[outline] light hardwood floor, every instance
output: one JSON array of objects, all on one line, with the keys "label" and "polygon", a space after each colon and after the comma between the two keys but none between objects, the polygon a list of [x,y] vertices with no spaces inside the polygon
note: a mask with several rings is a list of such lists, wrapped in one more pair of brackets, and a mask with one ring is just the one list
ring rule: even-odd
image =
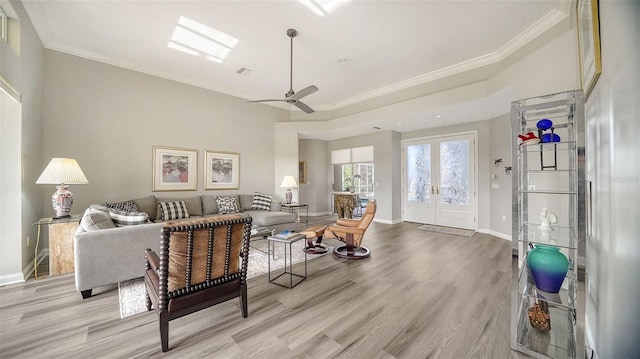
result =
[{"label": "light hardwood floor", "polygon": [[363,244],[372,250],[371,258],[357,261],[341,259],[328,255],[308,261],[309,278],[292,290],[268,283],[266,275],[249,280],[249,318],[242,319],[237,299],[170,322],[169,336],[170,352],[161,353],[157,316],[152,311],[120,320],[117,288],[105,288],[95,291],[95,296],[84,301],[75,289],[73,274],[43,278],[0,288],[0,358],[343,358],[522,358],[529,357],[510,350],[510,314],[511,242],[478,232],[470,238],[416,230],[419,224],[405,222],[394,225],[373,223],[366,234]]}]

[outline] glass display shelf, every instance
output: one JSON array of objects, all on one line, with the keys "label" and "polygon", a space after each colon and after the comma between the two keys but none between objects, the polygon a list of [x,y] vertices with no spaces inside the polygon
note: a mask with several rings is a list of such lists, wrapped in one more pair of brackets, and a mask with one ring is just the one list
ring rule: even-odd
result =
[{"label": "glass display shelf", "polygon": [[536,153],[542,151],[568,151],[575,150],[576,145],[575,141],[562,141],[560,142],[542,142],[535,144],[522,144],[518,147],[521,152],[534,152]]},{"label": "glass display shelf", "polygon": [[[570,276],[572,272],[571,270],[566,277],[560,290],[558,293],[551,293],[540,290],[536,287],[532,277],[527,269],[526,260],[525,258],[519,266],[518,283],[518,293],[520,296],[527,297],[531,299],[542,299],[546,301],[551,305],[562,307],[569,309],[575,307],[577,297],[578,279]],[[570,266],[574,265],[570,260]]]},{"label": "glass display shelf", "polygon": [[553,226],[553,230],[551,236],[551,242],[549,242],[548,238],[543,238],[538,229],[539,223],[526,223],[526,221],[520,229],[523,234],[518,237],[518,241],[535,244],[553,245],[561,248],[572,249],[577,249],[577,234],[573,228],[565,226],[555,225]]},{"label": "glass display shelf", "polygon": [[530,306],[530,298],[522,297],[520,301],[518,316],[517,339],[516,344],[518,350],[535,358],[550,358],[567,359],[576,357],[576,315],[574,309],[559,306],[549,305],[550,331],[542,331],[532,327],[529,320],[528,313],[528,309]]},{"label": "glass display shelf", "polygon": [[[512,283],[512,325],[511,348],[537,358],[576,358],[578,351],[576,312],[579,283],[578,278],[579,248],[584,237],[584,163],[581,159],[584,154],[584,117],[583,94],[581,89],[512,102],[511,111],[513,141],[512,146],[512,160],[514,175],[512,181],[512,201],[514,212],[512,227],[512,237],[517,245],[517,266],[513,266]],[[538,289],[527,263],[531,248],[539,244],[555,246],[568,259],[569,267],[558,293],[549,293]],[[528,132],[532,132],[538,137],[553,135],[559,136],[560,141],[521,144],[521,140]],[[549,312],[539,311],[533,327],[529,317],[529,308],[541,309],[536,304]],[[548,322],[551,330],[541,330]],[[544,119],[553,123],[540,123]],[[552,220],[545,216],[553,214]],[[546,219],[552,223],[542,224]],[[538,129],[539,122],[544,129]]]}]

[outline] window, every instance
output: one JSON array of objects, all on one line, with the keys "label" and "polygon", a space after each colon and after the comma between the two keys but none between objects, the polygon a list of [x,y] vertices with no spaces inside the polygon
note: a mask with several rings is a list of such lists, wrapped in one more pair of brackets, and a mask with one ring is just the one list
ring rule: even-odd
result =
[{"label": "window", "polygon": [[374,164],[371,162],[367,163],[356,163],[339,165],[340,169],[340,175],[343,191],[352,191],[359,193],[366,193],[372,196],[374,187],[373,188],[374,178],[373,174]]}]

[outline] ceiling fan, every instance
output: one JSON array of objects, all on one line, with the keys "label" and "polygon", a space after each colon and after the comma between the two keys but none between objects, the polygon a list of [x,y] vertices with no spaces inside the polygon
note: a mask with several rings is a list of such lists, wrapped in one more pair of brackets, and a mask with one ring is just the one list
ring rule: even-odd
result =
[{"label": "ceiling fan", "polygon": [[290,89],[285,95],[285,99],[265,99],[263,100],[247,101],[251,103],[258,102],[286,102],[293,105],[297,107],[303,111],[308,114],[312,113],[315,111],[310,107],[299,100],[319,90],[317,86],[313,85],[309,86],[295,93],[292,87],[293,69],[293,38],[297,35],[297,31],[294,29],[287,29],[287,36],[290,37],[291,41],[290,68]]}]

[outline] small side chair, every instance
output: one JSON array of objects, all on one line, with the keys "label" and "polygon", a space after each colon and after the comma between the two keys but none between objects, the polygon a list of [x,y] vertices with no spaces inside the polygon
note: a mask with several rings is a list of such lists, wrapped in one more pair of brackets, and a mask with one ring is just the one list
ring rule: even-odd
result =
[{"label": "small side chair", "polygon": [[198,311],[234,298],[239,298],[242,315],[245,319],[248,315],[246,278],[252,218],[248,215],[239,213],[203,218],[168,222],[161,228],[160,255],[148,248],[145,252],[145,268],[146,299],[147,311],[153,306],[159,318],[159,322],[162,352],[168,351],[169,321]]}]

